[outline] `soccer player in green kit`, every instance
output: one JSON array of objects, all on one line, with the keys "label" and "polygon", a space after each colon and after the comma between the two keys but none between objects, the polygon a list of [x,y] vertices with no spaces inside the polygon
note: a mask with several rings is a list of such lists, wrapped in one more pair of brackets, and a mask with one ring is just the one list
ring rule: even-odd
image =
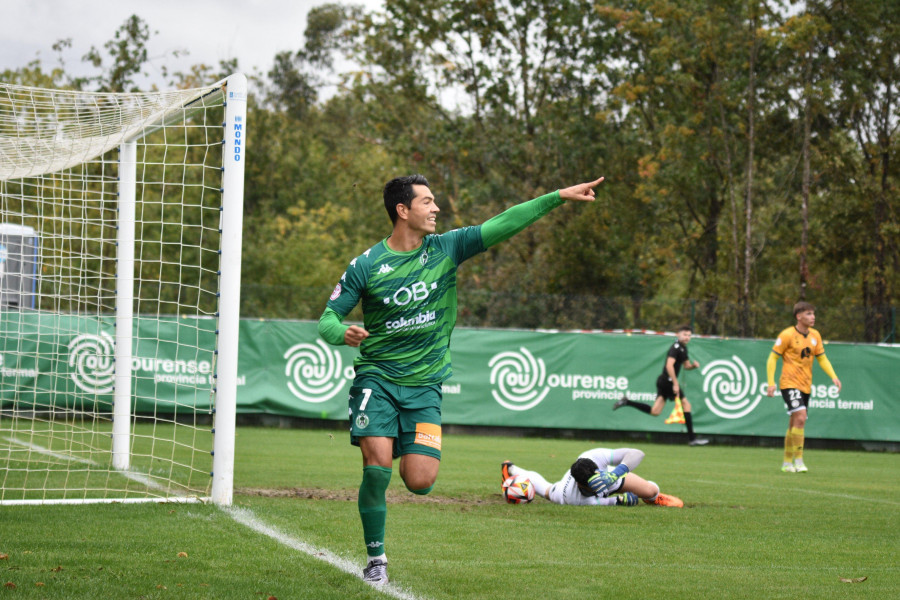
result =
[{"label": "soccer player in green kit", "polygon": [[[376,586],[388,583],[385,549],[386,491],[391,478],[393,458],[399,456],[399,473],[408,489],[418,495],[428,494],[436,482],[441,456],[441,383],[451,377],[450,337],[457,318],[456,270],[462,262],[519,232],[568,200],[594,201],[594,190],[605,178],[569,187],[514,206],[479,226],[466,227],[436,235],[436,217],[440,210],[425,178],[419,174],[392,179],[384,186],[384,205],[394,225],[391,235],[352,260],[335,288],[319,321],[319,333],[329,344],[360,346],[360,355],[354,360],[355,376],[349,395],[351,443],[361,448],[364,472],[357,500],[368,558],[362,579]],[[341,323],[358,302],[362,302],[363,327]]]}]

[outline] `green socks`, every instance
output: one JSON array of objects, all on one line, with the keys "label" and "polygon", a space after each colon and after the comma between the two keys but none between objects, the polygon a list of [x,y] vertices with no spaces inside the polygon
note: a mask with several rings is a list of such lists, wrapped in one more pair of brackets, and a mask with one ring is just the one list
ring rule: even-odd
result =
[{"label": "green socks", "polygon": [[385,494],[393,472],[391,468],[375,466],[368,466],[363,468],[363,477],[358,496],[358,507],[362,523],[367,555],[373,557],[379,556],[385,553],[384,544],[386,516],[387,511]]}]

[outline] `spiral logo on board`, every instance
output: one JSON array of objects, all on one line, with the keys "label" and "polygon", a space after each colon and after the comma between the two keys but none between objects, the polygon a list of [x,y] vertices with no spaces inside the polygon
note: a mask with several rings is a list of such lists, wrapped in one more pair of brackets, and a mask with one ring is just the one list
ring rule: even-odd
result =
[{"label": "spiral logo on board", "polygon": [[714,414],[727,419],[738,419],[750,413],[761,400],[762,395],[758,393],[756,368],[749,367],[736,355],[729,359],[715,360],[706,365],[701,372],[704,377],[703,384],[706,405]]},{"label": "spiral logo on board", "polygon": [[80,389],[92,394],[105,394],[113,391],[115,346],[113,338],[108,334],[103,332],[98,335],[90,334],[82,334],[72,339],[68,345],[69,357],[68,365],[72,368],[71,378]]},{"label": "spiral logo on board", "polygon": [[292,394],[301,400],[312,403],[325,402],[337,394],[345,384],[341,357],[339,353],[330,349],[324,342],[317,339],[316,343],[302,343],[294,345],[283,354],[286,361],[285,374],[288,380],[287,385]]},{"label": "spiral logo on board", "polygon": [[546,376],[546,368],[543,360],[535,358],[526,348],[521,347],[518,352],[504,352],[494,355],[488,363],[493,397],[500,405],[510,410],[521,411],[527,410],[535,406],[545,398],[550,388],[545,384]]}]

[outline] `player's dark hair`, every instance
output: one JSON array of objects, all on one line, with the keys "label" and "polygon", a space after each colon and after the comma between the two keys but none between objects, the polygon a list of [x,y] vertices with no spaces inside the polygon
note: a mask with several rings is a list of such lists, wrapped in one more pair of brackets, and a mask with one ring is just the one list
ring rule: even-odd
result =
[{"label": "player's dark hair", "polygon": [[425,177],[419,174],[415,174],[407,176],[397,177],[389,181],[385,184],[383,192],[384,204],[392,223],[396,223],[398,216],[397,209],[397,205],[403,203],[408,209],[411,205],[411,201],[416,196],[411,186],[416,185],[429,185]]},{"label": "player's dark hair", "polygon": [[679,326],[676,331],[676,333],[678,333],[684,331],[688,331],[693,332],[692,326],[688,324],[684,324],[684,325]]},{"label": "player's dark hair", "polygon": [[590,477],[594,475],[598,470],[598,465],[593,461],[587,458],[578,458],[573,464],[570,469],[571,474],[575,480],[583,490],[585,489],[591,494],[588,481]]},{"label": "player's dark hair", "polygon": [[794,305],[793,312],[795,319],[799,313],[808,311],[810,310],[815,311],[814,305],[808,302],[804,301],[799,301]]}]

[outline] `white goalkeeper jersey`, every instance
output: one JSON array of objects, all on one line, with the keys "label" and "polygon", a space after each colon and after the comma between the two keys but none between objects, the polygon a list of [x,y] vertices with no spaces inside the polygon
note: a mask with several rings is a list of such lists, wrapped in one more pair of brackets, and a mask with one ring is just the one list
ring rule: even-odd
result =
[{"label": "white goalkeeper jersey", "polygon": [[[561,480],[551,486],[549,492],[549,500],[555,503],[565,505],[612,505],[616,504],[616,499],[608,496],[617,492],[625,479],[622,478],[601,496],[593,495],[586,495],[581,492],[570,470],[567,470]],[[596,463],[599,469],[605,470],[609,467],[615,467],[619,465],[630,449],[626,448],[613,449],[603,448],[596,448],[581,453],[578,458],[587,458]]]}]

